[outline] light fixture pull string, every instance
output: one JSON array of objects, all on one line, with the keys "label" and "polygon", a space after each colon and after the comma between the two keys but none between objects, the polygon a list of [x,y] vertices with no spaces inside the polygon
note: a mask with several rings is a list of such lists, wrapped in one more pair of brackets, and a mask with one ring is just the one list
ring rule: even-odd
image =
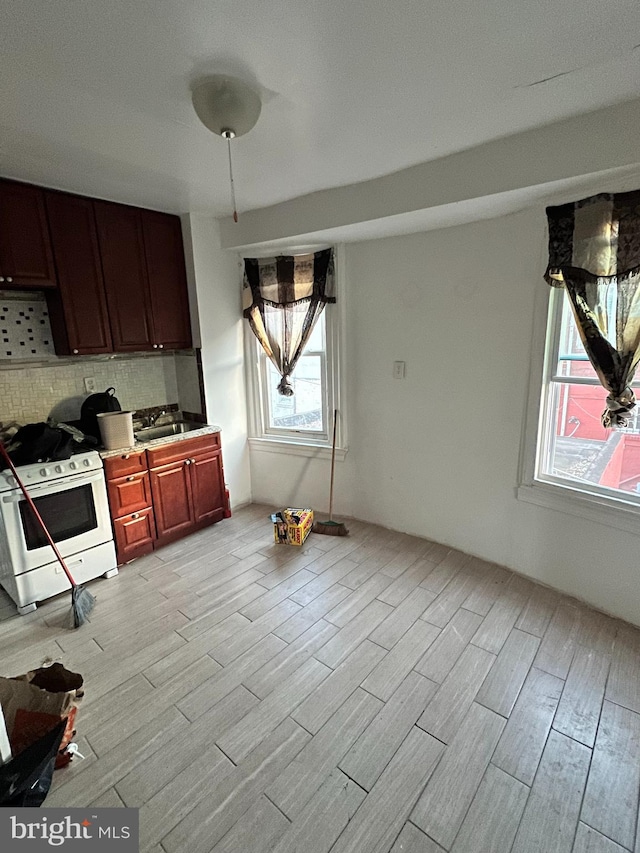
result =
[{"label": "light fixture pull string", "polygon": [[230,182],[231,198],[233,209],[233,219],[236,224],[238,221],[238,216],[236,203],[235,190],[232,165],[231,144],[231,137],[227,136]]}]

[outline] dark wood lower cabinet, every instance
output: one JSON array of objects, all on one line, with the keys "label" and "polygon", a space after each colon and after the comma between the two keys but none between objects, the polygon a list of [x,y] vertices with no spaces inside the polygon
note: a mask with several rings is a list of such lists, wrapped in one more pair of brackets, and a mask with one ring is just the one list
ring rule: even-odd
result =
[{"label": "dark wood lower cabinet", "polygon": [[105,462],[109,500],[115,535],[118,561],[119,565],[221,520],[225,515],[226,497],[219,433],[169,443],[137,454],[108,458]]},{"label": "dark wood lower cabinet", "polygon": [[191,484],[193,504],[194,522],[199,526],[205,523],[213,523],[219,521],[224,517],[225,503],[224,476],[222,465],[222,455],[220,450],[212,454],[194,458],[190,468]]},{"label": "dark wood lower cabinet", "polygon": [[187,459],[158,469],[151,469],[150,474],[154,508],[156,515],[156,526],[158,537],[158,545],[166,544],[190,532],[193,527],[193,514],[190,490],[190,475]]},{"label": "dark wood lower cabinet", "polygon": [[189,457],[161,468],[150,469],[151,485],[158,537],[156,546],[161,546],[203,527],[221,520],[224,516],[224,508],[225,498],[221,451],[217,451]]},{"label": "dark wood lower cabinet", "polygon": [[138,557],[153,552],[156,535],[153,508],[148,508],[117,519],[113,520],[118,566]]},{"label": "dark wood lower cabinet", "polygon": [[151,493],[148,472],[144,471],[117,478],[111,479],[107,482],[109,500],[112,516],[116,518],[151,506]]},{"label": "dark wood lower cabinet", "polygon": [[107,482],[107,490],[115,540],[118,566],[153,550],[156,537],[156,529],[146,457],[146,451],[135,451],[107,458],[104,463]]}]

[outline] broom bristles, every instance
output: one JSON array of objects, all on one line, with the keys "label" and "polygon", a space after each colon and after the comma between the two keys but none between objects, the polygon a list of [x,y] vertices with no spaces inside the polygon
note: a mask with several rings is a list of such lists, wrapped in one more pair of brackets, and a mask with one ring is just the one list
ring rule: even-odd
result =
[{"label": "broom bristles", "polygon": [[72,589],[72,604],[70,616],[73,628],[77,628],[89,620],[89,616],[95,605],[95,598],[88,590],[81,586],[74,586]]},{"label": "broom bristles", "polygon": [[316,533],[327,535],[342,536],[346,536],[349,532],[344,523],[331,520],[325,521],[318,521],[314,523],[312,530]]}]

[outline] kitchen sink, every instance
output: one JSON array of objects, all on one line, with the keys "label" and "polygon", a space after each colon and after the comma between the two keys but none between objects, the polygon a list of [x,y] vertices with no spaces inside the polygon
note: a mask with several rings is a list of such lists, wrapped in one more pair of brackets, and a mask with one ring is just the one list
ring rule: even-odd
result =
[{"label": "kitchen sink", "polygon": [[203,424],[186,421],[179,421],[163,425],[147,427],[135,431],[135,436],[138,441],[146,441],[173,436],[190,432],[190,431],[202,428]]}]

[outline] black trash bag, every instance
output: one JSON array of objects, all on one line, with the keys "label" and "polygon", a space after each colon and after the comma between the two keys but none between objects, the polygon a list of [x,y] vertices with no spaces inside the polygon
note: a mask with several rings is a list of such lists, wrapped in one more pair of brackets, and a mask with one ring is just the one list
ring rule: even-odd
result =
[{"label": "black trash bag", "polygon": [[97,415],[103,413],[114,412],[121,411],[121,406],[118,400],[115,396],[115,388],[111,387],[104,392],[93,394],[86,398],[82,404],[81,411],[80,428],[84,434],[100,439],[100,433]]},{"label": "black trash bag", "polygon": [[56,758],[65,730],[67,721],[63,718],[57,726],[21,752],[4,765],[0,766],[0,807],[39,807],[45,799],[51,785]]},{"label": "black trash bag", "polygon": [[[13,436],[8,454],[15,465],[24,465],[39,462],[56,461],[71,458],[75,441],[72,435],[68,432],[59,428],[50,426],[43,422],[24,425]],[[5,468],[5,462],[0,462],[0,469]]]}]

